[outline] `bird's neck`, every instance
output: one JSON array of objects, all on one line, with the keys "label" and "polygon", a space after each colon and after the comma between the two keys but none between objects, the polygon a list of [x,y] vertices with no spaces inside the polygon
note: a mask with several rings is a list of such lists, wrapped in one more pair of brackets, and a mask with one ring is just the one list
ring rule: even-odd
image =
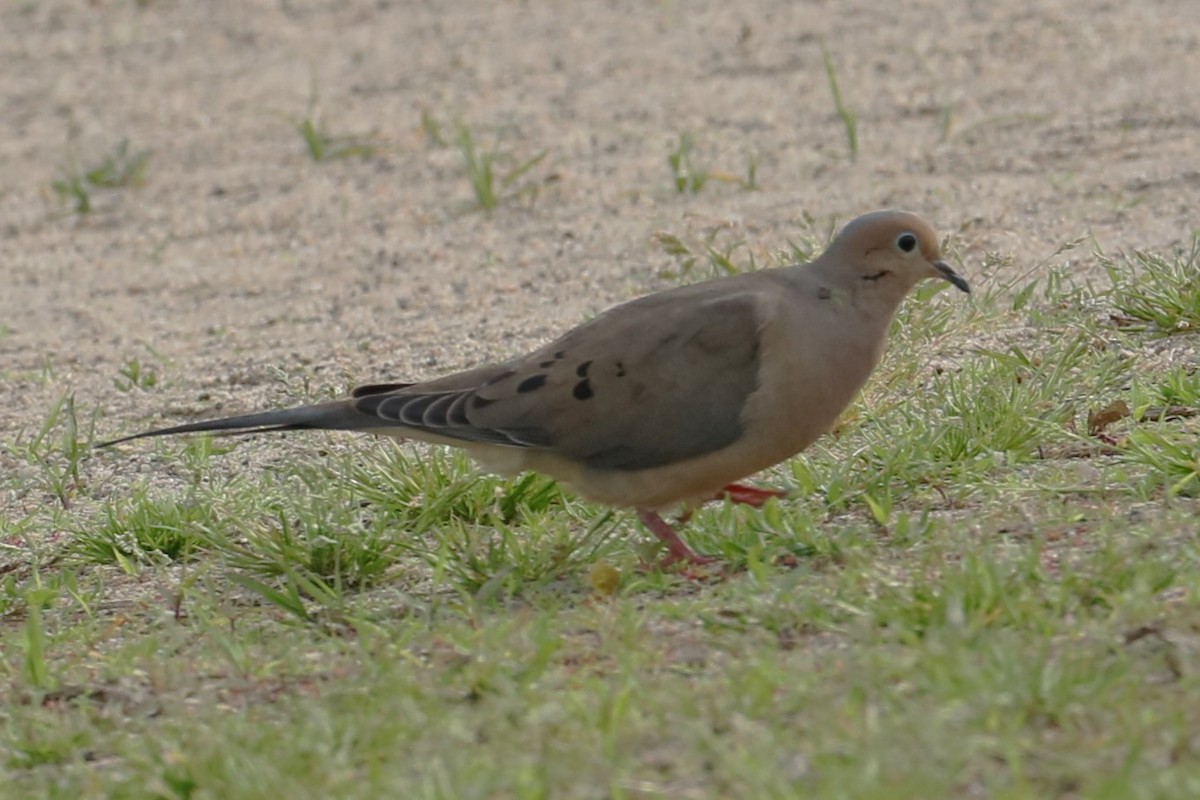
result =
[{"label": "bird's neck", "polygon": [[912,283],[903,283],[895,276],[878,281],[872,281],[853,275],[848,275],[843,268],[822,261],[790,268],[790,279],[799,291],[828,301],[843,313],[857,316],[859,326],[879,335],[885,335],[900,305],[912,288]]}]

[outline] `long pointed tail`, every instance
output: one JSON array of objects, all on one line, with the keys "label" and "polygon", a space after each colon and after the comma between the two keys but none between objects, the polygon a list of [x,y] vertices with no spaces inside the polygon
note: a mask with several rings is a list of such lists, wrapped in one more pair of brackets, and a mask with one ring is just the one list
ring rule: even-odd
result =
[{"label": "long pointed tail", "polygon": [[309,429],[344,430],[367,430],[384,426],[385,422],[377,417],[360,412],[348,401],[335,401],[318,405],[268,411],[188,423],[139,433],[96,444],[97,449],[139,439],[177,434],[207,432],[218,432],[223,435],[238,435],[264,432]]}]

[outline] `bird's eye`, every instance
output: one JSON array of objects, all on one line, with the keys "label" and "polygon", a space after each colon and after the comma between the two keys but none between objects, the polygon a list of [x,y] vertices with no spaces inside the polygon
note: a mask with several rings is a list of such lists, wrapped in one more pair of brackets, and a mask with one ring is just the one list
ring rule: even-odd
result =
[{"label": "bird's eye", "polygon": [[916,249],[918,242],[917,238],[912,232],[904,232],[897,237],[896,246],[902,251],[906,253],[911,253]]}]

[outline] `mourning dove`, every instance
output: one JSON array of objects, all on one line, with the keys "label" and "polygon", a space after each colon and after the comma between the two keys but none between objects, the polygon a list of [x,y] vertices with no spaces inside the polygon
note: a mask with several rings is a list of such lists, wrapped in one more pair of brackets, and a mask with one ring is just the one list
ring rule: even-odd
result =
[{"label": "mourning dove", "polygon": [[743,486],[734,482],[798,454],[834,424],[880,360],[891,321],[904,296],[923,278],[940,278],[969,293],[969,284],[942,259],[935,231],[924,219],[907,212],[881,210],[850,221],[820,257],[806,264],[752,272],[662,291],[618,305],[525,356],[427,381],[359,386],[344,400],[183,424],[108,441],[101,447],[144,437],[207,431],[235,433],[306,429],[354,430],[462,447],[488,470],[510,474],[531,469],[551,476],[591,501],[635,509],[642,521],[670,550],[666,562],[706,563],[712,559],[693,553],[659,512],[675,506],[691,507],[721,496],[757,505],[780,493]]}]

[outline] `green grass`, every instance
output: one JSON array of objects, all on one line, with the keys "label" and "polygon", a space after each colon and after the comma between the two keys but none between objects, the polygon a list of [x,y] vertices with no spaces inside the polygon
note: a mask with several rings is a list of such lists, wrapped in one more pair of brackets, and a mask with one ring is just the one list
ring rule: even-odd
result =
[{"label": "green grass", "polygon": [[766,267],[789,265],[809,261],[830,236],[816,231],[816,220],[806,216],[800,221],[804,227],[800,239],[788,241],[786,248],[775,250],[751,242],[745,238],[743,229],[733,223],[723,223],[708,227],[698,241],[690,241],[682,236],[665,231],[657,231],[652,236],[652,243],[674,262],[675,268],[659,270],[660,276],[666,278],[706,279],[733,275]]},{"label": "green grass", "polygon": [[822,60],[837,115],[842,124],[846,139],[848,152],[851,160],[856,159],[859,151],[858,126],[858,118],[856,113],[845,103],[837,76],[836,68],[832,57],[826,45],[822,42]]},{"label": "green grass", "polygon": [[[481,145],[470,127],[460,122],[456,127],[454,142],[461,156],[465,173],[473,194],[475,207],[489,213],[493,211],[508,197],[536,199],[539,187],[538,182],[526,180],[529,173],[546,159],[549,151],[543,150],[528,159],[520,160],[507,150],[501,149],[498,143],[488,146]],[[443,141],[438,124],[432,118],[423,113],[423,127],[432,142]]]},{"label": "green grass", "polygon": [[317,81],[314,75],[310,83],[309,99],[304,117],[292,121],[293,127],[300,137],[309,156],[316,163],[354,158],[368,159],[377,155],[381,149],[371,136],[360,134],[332,134],[320,120],[317,113],[318,101]]},{"label": "green grass", "polygon": [[682,194],[693,194],[701,192],[709,180],[710,174],[708,169],[698,164],[695,158],[695,143],[694,136],[690,133],[682,133],[679,138],[676,147],[668,155],[667,159],[671,174],[672,182],[676,192]]},{"label": "green grass", "polygon": [[[698,511],[683,533],[695,549],[721,555],[737,572],[725,581],[700,582],[639,567],[661,553],[628,515],[587,505],[538,475],[500,479],[476,473],[459,453],[332,434],[159,440],[96,453],[85,448],[97,424],[69,397],[0,452],[1,650],[0,797],[913,797],[1188,797],[1200,794],[1200,646],[1199,374],[1193,361],[1161,358],[1164,345],[1194,350],[1197,331],[1180,329],[1190,253],[1132,258],[1113,287],[1078,284],[1056,259],[1001,287],[978,279],[971,299],[928,283],[903,307],[879,372],[833,434],[761,479],[793,493],[758,510],[719,504]],[[739,270],[800,259],[821,237],[776,252],[728,229],[706,244]],[[1129,408],[1091,435],[1088,417],[1119,400]],[[719,272],[731,271],[702,247],[677,238],[687,255]]]},{"label": "green grass", "polygon": [[76,214],[88,214],[95,210],[93,194],[97,190],[111,190],[137,187],[144,184],[150,156],[148,151],[131,149],[128,140],[122,140],[92,166],[83,166],[74,161],[60,171],[60,176],[51,182],[51,188],[61,202],[70,204]]},{"label": "green grass", "polygon": [[1200,239],[1196,237],[1187,251],[1180,251],[1169,257],[1136,251],[1119,257],[1098,255],[1113,284],[1113,305],[1122,316],[1117,321],[1126,325],[1149,329],[1161,335],[1197,332],[1200,327]]},{"label": "green grass", "polygon": [[157,387],[159,378],[158,369],[152,365],[146,364],[136,357],[131,357],[118,369],[118,377],[114,379],[114,384],[119,391],[128,392],[136,389],[144,391],[149,391]]},{"label": "green grass", "polygon": [[530,174],[549,157],[549,150],[542,150],[527,158],[520,157],[502,144],[502,135],[496,134],[490,144],[483,143],[471,126],[460,120],[449,126],[427,109],[422,107],[420,121],[422,133],[427,143],[434,148],[454,147],[458,152],[473,199],[468,208],[490,214],[503,203],[523,199],[532,203],[536,201],[542,185],[557,178],[552,174],[537,179]]},{"label": "green grass", "polygon": [[333,135],[320,123],[311,116],[307,116],[295,123],[297,132],[300,136],[311,159],[316,162],[321,162],[351,158],[370,158],[378,153],[379,148],[365,137],[357,135]]},{"label": "green grass", "polygon": [[711,169],[707,166],[701,164],[696,155],[696,145],[695,136],[688,131],[679,136],[676,146],[667,156],[667,161],[675,191],[680,194],[697,194],[703,190],[710,180],[738,186],[747,192],[759,189],[758,175],[761,160],[757,154],[751,153],[746,158],[746,167],[744,177],[726,171]]}]

